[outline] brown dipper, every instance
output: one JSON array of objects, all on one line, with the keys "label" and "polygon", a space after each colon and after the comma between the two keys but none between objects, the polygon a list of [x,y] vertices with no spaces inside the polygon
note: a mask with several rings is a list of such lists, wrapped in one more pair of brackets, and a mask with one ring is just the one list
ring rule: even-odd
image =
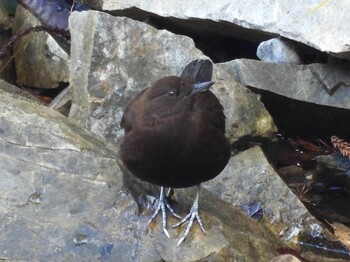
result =
[{"label": "brown dipper", "polygon": [[166,206],[174,216],[179,217],[170,206],[166,200],[164,193],[164,187],[179,188],[184,188],[197,185],[197,195],[189,214],[173,227],[175,227],[189,221],[188,225],[178,243],[179,246],[188,234],[196,218],[201,228],[205,232],[198,210],[198,204],[200,184],[217,176],[226,165],[230,157],[230,145],[225,136],[225,118],[222,105],[213,93],[208,90],[215,82],[209,81],[194,83],[190,77],[182,78],[175,76],[168,76],[159,80],[138,94],[128,105],[121,120],[121,126],[125,131],[125,135],[121,145],[121,158],[125,165],[131,172],[135,176],[142,180],[161,186],[160,197],[157,208],[150,221],[154,219],[161,210],[164,233],[169,237],[166,227]]}]

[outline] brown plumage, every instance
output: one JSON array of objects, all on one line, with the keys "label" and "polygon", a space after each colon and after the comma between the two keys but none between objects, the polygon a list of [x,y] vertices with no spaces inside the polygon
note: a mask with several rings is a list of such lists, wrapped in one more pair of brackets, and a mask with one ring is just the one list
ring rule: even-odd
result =
[{"label": "brown plumage", "polygon": [[[194,186],[206,181],[211,179],[218,175],[226,165],[230,156],[230,146],[228,141],[225,137],[225,118],[221,104],[214,94],[207,89],[215,83],[208,81],[196,84],[188,80],[175,76],[169,76],[159,80],[136,96],[128,105],[122,118],[121,125],[125,131],[125,135],[121,145],[121,158],[127,168],[137,177],[145,181],[161,186],[161,190],[160,203],[152,220],[161,209],[163,216],[163,228],[166,235],[165,206],[176,216],[172,209],[165,201],[163,187],[182,188]],[[187,219],[177,224],[181,224],[190,219],[191,225],[195,217],[204,231],[198,212],[198,196],[197,194],[195,210],[191,211]],[[190,229],[190,224],[179,243],[183,241]]]},{"label": "brown plumage", "polygon": [[158,80],[150,87],[139,94],[128,106],[120,123],[125,130],[125,136],[121,147],[122,159],[128,169],[137,177],[148,182],[161,186],[177,188],[192,186],[211,179],[220,173],[227,163],[230,154],[229,145],[224,135],[225,125],[225,117],[218,99],[209,91],[202,92],[192,95],[192,85],[178,77],[172,76]]}]

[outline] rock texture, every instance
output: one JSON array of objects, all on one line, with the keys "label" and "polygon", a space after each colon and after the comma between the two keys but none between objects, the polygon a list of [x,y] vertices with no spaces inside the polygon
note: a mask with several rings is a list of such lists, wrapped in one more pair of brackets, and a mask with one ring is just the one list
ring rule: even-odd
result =
[{"label": "rock texture", "polygon": [[224,112],[226,117],[226,134],[230,141],[233,142],[242,137],[247,136],[257,137],[255,136],[267,137],[271,136],[277,132],[277,129],[269,113],[256,95],[237,82],[227,69],[224,64],[214,64],[214,72],[213,79],[216,83],[212,89],[212,91],[219,99],[224,108]]},{"label": "rock texture", "polygon": [[72,108],[70,117],[83,126],[113,141],[118,141],[122,134],[119,125],[123,111],[130,99],[143,89],[149,86],[153,81],[168,75],[179,75],[183,67],[196,58],[204,57],[200,51],[195,49],[192,39],[182,36],[177,36],[165,30],[159,31],[145,24],[125,18],[116,18],[106,14],[94,11],[73,13],[70,18],[70,28],[72,37],[71,64],[71,78],[70,83],[74,87]]},{"label": "rock texture", "polygon": [[[150,2],[142,1],[88,0],[95,8],[108,10],[109,14],[96,11],[72,12],[69,23],[71,38],[71,59],[58,40],[45,33],[34,33],[18,40],[13,48],[19,84],[39,88],[54,88],[68,80],[70,85],[57,96],[53,94],[59,90],[38,90],[42,96],[32,97],[30,88],[20,89],[0,79],[0,260],[23,261],[241,261],[268,261],[287,250],[295,254],[299,253],[310,261],[338,261],[330,259],[337,252],[345,257],[349,254],[307,210],[278,176],[258,145],[252,148],[246,141],[264,141],[278,131],[271,117],[257,96],[244,86],[262,89],[303,101],[349,109],[349,62],[332,56],[349,59],[349,37],[344,26],[349,19],[347,1],[310,1],[297,5],[289,0],[276,3],[272,1],[250,2],[235,1]],[[266,61],[239,59],[213,65],[213,79],[216,83],[212,89],[224,107],[227,119],[226,130],[235,152],[221,175],[202,185],[200,208],[207,236],[195,225],[188,238],[180,247],[175,246],[183,228],[177,229],[168,228],[171,238],[167,238],[162,231],[160,217],[148,227],[147,223],[156,205],[155,198],[159,192],[159,188],[134,178],[120,163],[118,155],[118,144],[123,133],[119,125],[122,114],[128,102],[140,91],[159,78],[169,75],[179,75],[187,64],[196,59],[208,59],[194,44],[206,51],[214,47],[214,53],[207,52],[214,61],[226,61],[238,57],[255,57],[255,48],[261,41],[280,36],[292,44],[292,58],[275,59],[274,51]],[[195,189],[177,189],[171,199],[174,208],[181,216],[187,213],[193,201]],[[29,2],[53,22],[61,17],[50,17],[62,11],[56,1],[34,0]],[[39,21],[21,7],[17,8],[14,31],[18,33],[28,26],[39,25]],[[237,208],[260,202],[264,215],[260,223],[241,213]],[[47,93],[57,97],[46,108],[38,98],[45,98]],[[4,40],[8,37],[12,24],[6,17],[0,26],[7,30]],[[337,238],[347,245],[346,229]],[[64,20],[68,17],[69,3],[65,1]],[[175,218],[169,217],[169,226],[176,223]],[[281,241],[281,237],[293,250],[287,249]],[[303,44],[328,52],[324,54]],[[294,53],[294,44],[302,53]],[[305,244],[301,247],[296,245],[297,240]],[[287,62],[290,64],[277,64],[269,62]],[[62,111],[68,118],[52,109]]]},{"label": "rock texture", "polygon": [[[139,92],[161,77],[172,75],[179,75],[186,65],[193,60],[197,59],[206,58],[194,45],[193,41],[187,37],[173,34],[164,30],[157,30],[146,24],[126,18],[116,17],[100,12],[89,11],[87,12],[73,13],[70,18],[72,41],[71,62],[71,84],[73,88],[73,103],[70,118],[95,133],[117,143],[123,134],[119,124],[122,114],[128,102]],[[229,137],[233,141],[243,135],[257,135],[268,136],[274,133],[276,129],[270,116],[256,96],[235,82],[233,78],[218,66],[214,68],[214,79],[217,83],[212,90],[218,95],[225,109]]]},{"label": "rock texture", "polygon": [[341,64],[326,64],[294,65],[267,63],[255,60],[243,59],[238,59],[223,64],[227,71],[234,76],[235,80],[244,85],[262,89],[294,99],[324,105],[349,109],[350,105],[348,98],[350,94],[350,80],[348,72],[350,67],[347,63]]},{"label": "rock texture", "polygon": [[267,41],[260,43],[257,49],[257,56],[261,61],[268,62],[276,63],[291,64],[301,64],[302,60],[295,46],[296,45],[291,42],[284,39],[274,38]]},{"label": "rock texture", "polygon": [[[292,1],[261,1],[257,2],[249,1],[229,0],[215,1],[192,1],[188,3],[160,1],[156,4],[148,1],[130,1],[126,2],[111,0],[90,0],[89,2],[97,8],[110,11],[117,11],[122,15],[129,15],[136,19],[149,16],[152,14],[163,17],[168,18],[176,23],[176,19],[184,20],[193,19],[206,19],[218,22],[226,22],[231,24],[231,31],[227,23],[225,31],[217,24],[212,24],[212,27],[205,29],[195,23],[191,26],[192,30],[205,31],[212,33],[221,34],[231,33],[244,32],[243,28],[247,29],[251,29],[255,31],[255,37],[253,32],[249,33],[245,32],[245,37],[253,39],[257,39],[256,32],[259,31],[262,38],[263,34],[276,34],[311,46],[319,50],[327,52],[339,57],[350,59],[350,37],[344,24],[350,19],[349,5],[347,0],[334,1],[320,1],[314,0],[296,4]],[[237,28],[236,26],[242,27],[242,29]]]},{"label": "rock texture", "polygon": [[283,237],[288,240],[297,240],[299,233],[311,232],[312,228],[316,226],[321,229],[322,233],[327,233],[326,230],[322,230],[322,224],[312,216],[305,207],[293,193],[270,165],[264,155],[260,147],[256,146],[237,155],[231,158],[228,164],[221,174],[212,180],[204,184],[204,188],[215,193],[226,202],[239,207],[257,202],[261,203],[265,218],[266,225],[278,235],[283,230],[285,233]]},{"label": "rock texture", "polygon": [[[217,198],[211,192],[203,191],[203,217],[207,231],[207,237],[196,226],[182,247],[177,247],[178,230],[170,229],[170,240],[162,232],[159,218],[155,227],[147,228],[153,198],[136,188],[143,183],[134,179],[124,170],[124,176],[115,149],[97,138],[93,134],[78,127],[70,122],[62,115],[39,104],[17,95],[0,90],[0,170],[2,177],[0,185],[0,256],[2,260],[21,261],[100,261],[196,261],[204,259],[220,261],[247,259],[251,261],[268,261],[278,254],[275,250],[284,246],[277,238],[259,224]],[[182,207],[188,208],[192,200],[182,193]],[[170,218],[171,225],[176,221]],[[148,231],[153,231],[153,237]],[[217,212],[218,208],[224,212]]]}]

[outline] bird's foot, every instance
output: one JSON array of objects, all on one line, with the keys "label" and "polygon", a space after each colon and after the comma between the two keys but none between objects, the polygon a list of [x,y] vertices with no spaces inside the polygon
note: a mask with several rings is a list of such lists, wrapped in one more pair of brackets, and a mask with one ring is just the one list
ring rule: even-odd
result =
[{"label": "bird's foot", "polygon": [[191,208],[190,212],[179,222],[173,226],[173,228],[177,227],[187,222],[188,222],[188,224],[182,236],[179,240],[177,244],[178,247],[184,240],[185,240],[189,233],[192,227],[194,221],[197,220],[198,223],[202,231],[205,233],[205,230],[202,221],[200,217],[199,212],[198,202],[195,202]]},{"label": "bird's foot", "polygon": [[173,216],[179,218],[181,218],[173,209],[167,201],[164,195],[164,189],[162,186],[161,189],[160,195],[158,200],[158,204],[156,209],[148,223],[148,225],[155,219],[159,212],[163,213],[162,214],[162,224],[163,230],[165,234],[169,239],[170,237],[170,236],[167,229],[166,212],[166,209],[168,209]]}]

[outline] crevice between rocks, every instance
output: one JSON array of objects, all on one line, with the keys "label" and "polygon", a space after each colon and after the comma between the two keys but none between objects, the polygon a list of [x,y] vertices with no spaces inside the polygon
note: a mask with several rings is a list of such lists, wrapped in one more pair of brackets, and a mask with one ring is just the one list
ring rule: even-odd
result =
[{"label": "crevice between rocks", "polygon": [[296,137],[296,136],[313,139],[314,138],[324,139],[325,141],[329,141],[329,139],[332,135],[336,135],[346,140],[350,141],[350,136],[348,128],[350,120],[350,112],[349,110],[319,105],[292,99],[266,91],[250,87],[249,88],[250,90],[257,94],[261,95],[261,100],[271,115],[280,133],[284,134],[287,137]]},{"label": "crevice between rocks", "polygon": [[[259,30],[248,29],[225,21],[215,21],[207,19],[201,19],[191,18],[183,19],[172,17],[164,17],[134,7],[126,9],[108,12],[115,16],[123,16],[146,23],[158,29],[165,29],[173,33],[178,34],[185,35],[193,39],[197,48],[201,50],[204,54],[211,58],[214,63],[224,62],[236,59],[243,58],[257,59],[256,52],[258,46],[261,42],[273,38],[280,36]],[[304,44],[290,40],[301,55],[305,64],[315,63],[313,62],[323,63],[327,62],[329,55]]]}]

